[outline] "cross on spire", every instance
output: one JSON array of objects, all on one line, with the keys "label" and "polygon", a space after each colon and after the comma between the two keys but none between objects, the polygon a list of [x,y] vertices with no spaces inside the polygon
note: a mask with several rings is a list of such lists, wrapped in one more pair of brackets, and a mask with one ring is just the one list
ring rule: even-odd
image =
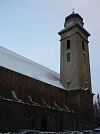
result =
[{"label": "cross on spire", "polygon": [[74,13],[75,8],[72,9],[73,12],[71,13]]}]

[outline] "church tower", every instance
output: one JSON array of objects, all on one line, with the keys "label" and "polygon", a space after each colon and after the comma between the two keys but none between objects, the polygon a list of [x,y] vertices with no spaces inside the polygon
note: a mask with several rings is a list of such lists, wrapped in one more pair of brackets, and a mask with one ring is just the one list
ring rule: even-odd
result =
[{"label": "church tower", "polygon": [[89,32],[86,31],[83,27],[84,24],[83,19],[80,15],[73,12],[73,13],[68,16],[65,18],[64,29],[62,30],[58,33],[61,37],[60,42],[61,42],[60,53],[60,78],[61,82],[65,88],[70,90],[77,89],[89,89],[90,92],[92,92],[91,85],[90,67],[89,59],[89,55],[88,42],[89,44],[88,37],[90,36]]}]

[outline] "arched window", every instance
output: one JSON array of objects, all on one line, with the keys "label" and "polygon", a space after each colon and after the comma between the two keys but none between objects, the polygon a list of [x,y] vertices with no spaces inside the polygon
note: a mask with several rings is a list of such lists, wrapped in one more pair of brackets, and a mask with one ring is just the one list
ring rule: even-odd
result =
[{"label": "arched window", "polygon": [[82,39],[82,50],[85,51],[84,41]]},{"label": "arched window", "polygon": [[70,40],[67,40],[67,50],[70,49]]},{"label": "arched window", "polygon": [[18,85],[18,91],[21,95],[22,88],[22,85]]},{"label": "arched window", "polygon": [[85,55],[83,52],[83,62],[86,62]]},{"label": "arched window", "polygon": [[21,90],[22,89],[22,85],[18,85],[18,90]]},{"label": "arched window", "polygon": [[70,53],[71,52],[67,53],[67,62],[70,62]]}]

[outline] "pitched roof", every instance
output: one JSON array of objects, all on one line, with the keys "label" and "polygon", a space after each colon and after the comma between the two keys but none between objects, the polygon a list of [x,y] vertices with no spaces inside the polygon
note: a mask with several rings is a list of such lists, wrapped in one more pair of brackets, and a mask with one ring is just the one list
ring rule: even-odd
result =
[{"label": "pitched roof", "polygon": [[57,73],[45,67],[30,60],[13,52],[4,48],[0,46],[0,66],[13,71],[21,74],[35,79],[43,82],[54,86],[57,87],[64,89],[65,89],[61,83],[60,82],[60,75]]}]

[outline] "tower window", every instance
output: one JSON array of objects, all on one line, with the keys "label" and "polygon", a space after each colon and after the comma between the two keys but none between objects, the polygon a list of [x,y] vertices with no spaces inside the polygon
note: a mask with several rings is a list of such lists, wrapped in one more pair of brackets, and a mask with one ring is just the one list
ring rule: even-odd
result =
[{"label": "tower window", "polygon": [[82,50],[85,51],[84,41],[82,39]]},{"label": "tower window", "polygon": [[83,52],[83,62],[86,62],[85,54]]},{"label": "tower window", "polygon": [[70,53],[71,52],[67,53],[67,62],[70,62]]},{"label": "tower window", "polygon": [[67,50],[70,49],[70,40],[67,40]]}]

